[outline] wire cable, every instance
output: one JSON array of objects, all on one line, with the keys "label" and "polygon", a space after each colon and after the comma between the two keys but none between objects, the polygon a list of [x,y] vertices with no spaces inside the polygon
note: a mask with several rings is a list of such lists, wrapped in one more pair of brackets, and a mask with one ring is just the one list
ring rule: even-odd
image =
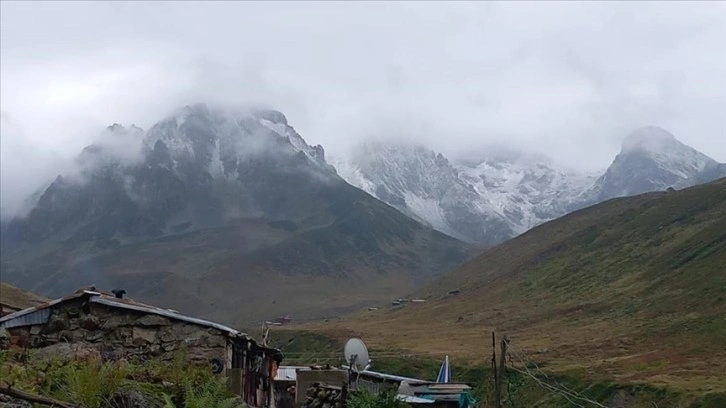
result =
[{"label": "wire cable", "polygon": [[561,384],[541,370],[535,362],[529,360],[546,379],[554,381],[560,388],[554,385],[546,383],[541,380],[534,374],[530,371],[525,361],[513,347],[507,341],[508,348],[520,361],[524,367],[525,370],[520,370],[513,366],[512,369],[530,377],[538,383],[541,387],[565,397],[571,403],[581,408],[585,407],[576,403],[570,399],[570,397],[578,400],[583,401],[601,408],[607,408],[606,406],[596,401],[594,401],[571,389]]}]

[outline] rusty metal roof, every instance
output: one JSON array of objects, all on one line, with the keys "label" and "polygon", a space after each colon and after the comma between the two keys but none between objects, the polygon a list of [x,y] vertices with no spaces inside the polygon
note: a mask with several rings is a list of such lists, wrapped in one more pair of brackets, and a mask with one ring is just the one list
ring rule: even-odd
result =
[{"label": "rusty metal roof", "polygon": [[0,317],[0,327],[18,327],[18,325],[11,326],[9,322],[13,321],[27,315],[32,314],[41,310],[44,310],[61,303],[79,298],[85,295],[96,294],[100,295],[101,292],[85,291],[80,291],[62,298],[43,303],[33,307],[28,308]]},{"label": "rusty metal roof", "polygon": [[224,325],[209,321],[189,316],[183,315],[175,311],[168,309],[164,309],[134,301],[127,298],[118,298],[114,295],[104,292],[89,290],[79,290],[71,295],[12,313],[0,318],[0,327],[5,327],[7,328],[41,324],[46,323],[49,316],[48,310],[52,307],[65,302],[83,297],[88,297],[89,302],[101,304],[111,307],[159,315],[172,319],[212,328],[226,332],[231,336],[237,336],[248,337],[246,334]]}]

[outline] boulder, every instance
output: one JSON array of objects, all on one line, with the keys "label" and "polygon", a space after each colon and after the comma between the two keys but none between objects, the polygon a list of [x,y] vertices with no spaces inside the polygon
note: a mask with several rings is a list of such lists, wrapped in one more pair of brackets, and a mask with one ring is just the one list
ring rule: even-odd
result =
[{"label": "boulder", "polygon": [[105,319],[101,326],[104,331],[114,331],[120,326],[124,325],[125,320],[122,316],[109,316],[109,317]]},{"label": "boulder", "polygon": [[132,328],[128,327],[120,327],[113,332],[113,338],[115,342],[123,344],[126,346],[131,346],[132,344],[133,332]]},{"label": "boulder", "polygon": [[94,342],[101,340],[104,336],[103,332],[99,330],[95,330],[97,331],[90,331],[86,333],[85,338],[87,341]]},{"label": "boulder", "polygon": [[172,342],[170,342],[162,344],[162,350],[165,352],[171,352],[176,350],[177,348],[177,344]]},{"label": "boulder", "polygon": [[99,320],[96,316],[92,315],[87,315],[82,317],[78,321],[78,325],[82,328],[86,330],[95,330],[100,328],[101,324]]},{"label": "boulder", "polygon": [[10,342],[10,335],[8,331],[4,328],[0,326],[0,349],[5,349],[9,348]]},{"label": "boulder", "polygon": [[153,329],[149,329],[138,327],[134,327],[132,331],[132,341],[133,345],[139,345],[151,343],[155,342],[157,331]]},{"label": "boulder", "polygon": [[135,325],[148,327],[161,326],[170,326],[171,322],[167,318],[157,315],[150,314],[142,317],[138,319],[134,322]]},{"label": "boulder", "polygon": [[80,316],[80,309],[74,307],[66,310],[66,313],[69,318],[76,318]]},{"label": "boulder", "polygon": [[46,325],[42,329],[43,334],[53,334],[65,330],[69,329],[69,322],[66,316],[61,315],[57,314],[52,314],[49,319]]},{"label": "boulder", "polygon": [[149,354],[153,356],[160,356],[162,352],[161,346],[158,344],[151,344],[149,347]]},{"label": "boulder", "polygon": [[179,341],[179,339],[178,335],[174,332],[172,328],[168,328],[163,331],[159,333],[159,339],[164,343],[175,343]]},{"label": "boulder", "polygon": [[56,359],[68,361],[71,360],[83,360],[100,359],[100,352],[86,345],[66,343],[57,343],[46,347],[40,348],[35,351],[38,358],[42,360],[52,360]]},{"label": "boulder", "polygon": [[209,347],[222,347],[226,346],[227,342],[227,338],[223,336],[218,334],[216,335],[210,335],[206,336],[202,339],[203,343],[204,346]]},{"label": "boulder", "polygon": [[125,390],[120,390],[112,398],[110,406],[114,407],[135,408],[160,408],[164,407],[164,402],[158,398],[150,395],[147,395],[137,391]]},{"label": "boulder", "polygon": [[227,338],[219,332],[212,334],[200,330],[184,338],[184,343],[191,347],[203,347],[210,348],[221,347],[225,347],[227,343]]},{"label": "boulder", "polygon": [[77,329],[76,330],[72,330],[64,332],[69,342],[74,343],[80,342],[84,341],[85,337],[85,330]]}]

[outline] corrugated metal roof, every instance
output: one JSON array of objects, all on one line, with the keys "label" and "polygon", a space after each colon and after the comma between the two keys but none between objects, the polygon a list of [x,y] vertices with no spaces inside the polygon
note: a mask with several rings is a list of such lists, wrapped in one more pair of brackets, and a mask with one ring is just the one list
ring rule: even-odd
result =
[{"label": "corrugated metal roof", "polygon": [[304,366],[280,366],[277,371],[277,375],[275,377],[274,381],[296,381],[297,375],[297,369],[304,370],[308,370],[311,368]]},{"label": "corrugated metal roof", "polygon": [[[90,291],[80,291],[71,295],[48,302],[41,304],[37,306],[28,308],[0,317],[0,327],[20,327],[19,325],[9,326],[10,322],[32,313],[49,308],[58,304],[71,300],[79,298],[82,296],[92,294],[99,295],[102,293]],[[23,321],[22,319],[18,321]]]},{"label": "corrugated metal roof", "polygon": [[45,309],[35,310],[10,320],[0,323],[0,327],[8,329],[10,328],[36,325],[43,324],[47,323],[50,315],[50,309]]},{"label": "corrugated metal roof", "polygon": [[[360,371],[360,375],[373,377],[389,381],[402,382],[404,381],[410,384],[417,384],[430,383],[430,381],[400,376],[383,373],[368,370]],[[348,366],[343,365],[342,368],[347,370]]]},{"label": "corrugated metal roof", "polygon": [[108,306],[147,313],[150,313],[170,318],[216,329],[227,332],[231,335],[239,335],[246,336],[246,334],[229,327],[213,322],[193,317],[183,315],[173,311],[139,303],[129,303],[115,297],[101,296],[92,296],[89,300],[93,303],[103,304]]}]

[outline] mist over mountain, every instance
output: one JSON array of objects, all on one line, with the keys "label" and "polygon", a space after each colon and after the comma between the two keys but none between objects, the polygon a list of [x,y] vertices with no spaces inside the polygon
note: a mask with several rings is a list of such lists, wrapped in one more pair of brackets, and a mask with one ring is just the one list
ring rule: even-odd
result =
[{"label": "mist over mountain", "polygon": [[[199,301],[201,313],[223,319],[258,318],[292,310],[309,317],[353,308],[413,290],[473,256],[473,247],[460,241],[487,246],[497,244],[554,218],[611,198],[704,183],[726,175],[725,166],[684,144],[662,128],[649,127],[636,130],[624,139],[621,151],[603,173],[587,173],[564,168],[544,156],[503,148],[479,151],[452,160],[420,144],[378,141],[362,143],[349,158],[327,158],[323,146],[308,144],[280,111],[265,109],[233,109],[199,104],[182,107],[145,130],[135,126],[110,125],[74,159],[73,166],[24,201],[29,208],[2,224],[2,279],[49,296],[60,295],[90,281],[103,286],[123,287],[150,301],[160,301],[184,310],[188,297]],[[257,311],[229,314],[241,292],[248,298],[267,299],[274,293],[296,293],[285,300],[266,301]],[[346,294],[347,287],[358,295]]]},{"label": "mist over mountain", "polygon": [[[398,294],[406,288],[415,288],[464,261],[472,253],[467,245],[420,224],[345,182],[326,161],[322,146],[309,146],[280,112],[268,110],[228,110],[200,104],[181,108],[146,131],[134,126],[108,126],[97,143],[86,147],[76,159],[76,169],[55,179],[39,196],[32,210],[3,224],[2,235],[2,279],[50,296],[59,296],[91,281],[101,286],[122,287],[148,300],[172,305],[180,310],[190,309],[189,298],[200,304],[196,312],[226,320],[267,317],[274,313],[295,313],[309,317]],[[242,299],[261,299],[257,310],[234,311]],[[355,296],[346,293],[346,288],[357,291]]]},{"label": "mist over mountain", "polygon": [[638,129],[630,134],[624,139],[621,151],[603,175],[599,177],[591,193],[595,195],[594,200],[602,201],[611,198],[629,196],[650,191],[664,190],[669,187],[680,188],[687,187],[698,183],[697,179],[703,179],[703,183],[719,177],[710,178],[708,174],[718,167],[719,163],[702,153],[678,141],[672,134],[661,128],[651,126]]},{"label": "mist over mountain", "polygon": [[415,218],[447,234],[469,242],[487,245],[497,244],[522,233],[535,226],[573,211],[613,198],[672,188],[682,188],[711,181],[726,176],[725,166],[677,140],[672,134],[661,128],[650,126],[637,129],[624,138],[620,152],[604,172],[585,172],[564,168],[546,157],[510,149],[494,148],[489,153],[474,150],[452,160],[420,144],[375,142],[364,143],[347,159],[335,158],[333,162],[341,176],[349,182]]}]

